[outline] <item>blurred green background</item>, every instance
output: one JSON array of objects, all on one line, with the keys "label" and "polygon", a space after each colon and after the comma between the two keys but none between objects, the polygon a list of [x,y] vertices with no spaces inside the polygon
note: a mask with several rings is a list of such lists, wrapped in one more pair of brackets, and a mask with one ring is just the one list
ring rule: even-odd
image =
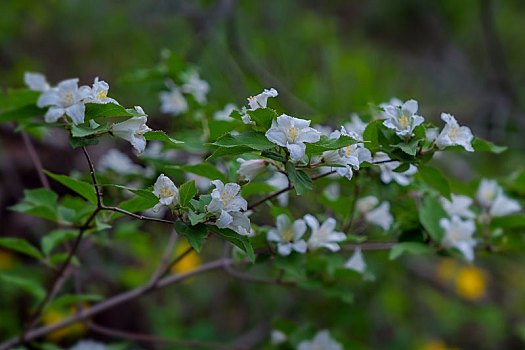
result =
[{"label": "blurred green background", "polygon": [[[289,115],[307,118],[336,127],[354,112],[367,112],[370,104],[378,104],[394,97],[419,100],[421,114],[436,123],[441,112],[453,113],[461,124],[469,125],[475,134],[512,149],[503,155],[458,157],[443,163],[446,172],[459,179],[506,175],[523,165],[525,121],[525,1],[517,0],[283,1],[148,1],[62,0],[50,1],[4,0],[0,2],[0,89],[21,85],[24,70],[44,72],[52,84],[69,77],[79,77],[82,83],[89,84],[96,75],[110,83],[110,95],[126,106],[141,105],[151,114],[151,124],[160,123],[158,86],[133,83],[131,76],[158,63],[164,50],[170,50],[199,69],[200,77],[210,82],[209,105],[219,111],[228,101],[242,107],[248,97],[273,86],[281,93],[275,103]],[[389,262],[385,251],[366,254],[376,274],[376,282],[355,281],[353,304],[302,290],[227,281],[221,275],[200,277],[98,316],[96,321],[119,328],[170,337],[252,341],[254,348],[268,346],[268,335],[276,319],[290,320],[307,334],[326,327],[349,348],[420,349],[519,349],[525,347],[525,267],[523,258],[512,254],[486,255],[477,260],[478,269],[442,258]],[[106,294],[139,285],[148,275],[164,243],[160,227],[139,228],[131,224],[118,234],[134,240],[121,249],[135,256],[102,268],[120,276],[118,280],[106,281],[107,276],[97,274],[96,264],[108,264],[109,247],[94,258],[93,283],[103,283]],[[30,162],[16,156],[24,153],[18,137],[8,127],[2,127],[2,204],[3,235],[28,228],[12,218],[5,207],[15,203],[23,188],[39,186]],[[19,330],[26,299],[0,285],[0,338],[6,338]],[[67,346],[82,336],[113,343],[117,340],[90,333],[80,326],[48,340]],[[0,269],[27,272],[27,266],[6,251],[0,251]],[[205,256],[220,256],[220,244],[206,246]],[[17,184],[7,184],[9,171],[21,174]],[[75,167],[73,161],[62,170],[66,173]],[[50,321],[65,317],[59,313],[49,317]],[[29,231],[43,230],[40,225]],[[13,302],[21,307],[8,308]]]}]

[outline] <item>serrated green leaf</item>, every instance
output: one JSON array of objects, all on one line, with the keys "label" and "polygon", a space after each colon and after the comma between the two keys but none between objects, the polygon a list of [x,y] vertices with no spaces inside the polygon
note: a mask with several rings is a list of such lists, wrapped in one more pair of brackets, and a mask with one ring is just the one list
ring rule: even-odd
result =
[{"label": "serrated green leaf", "polygon": [[74,150],[75,149],[84,146],[94,145],[98,144],[99,140],[99,138],[95,137],[74,137],[70,135],[69,140],[70,144]]},{"label": "serrated green leaf", "polygon": [[287,162],[285,167],[289,178],[293,185],[296,191],[297,195],[302,195],[304,194],[313,188],[313,183],[310,177],[303,171],[295,168],[295,164],[291,162]]},{"label": "serrated green leaf", "polygon": [[392,146],[398,148],[399,148],[404,152],[412,156],[415,156],[418,150],[418,145],[420,140],[416,138],[411,138],[409,142],[407,143],[402,142]]},{"label": "serrated green leaf", "polygon": [[182,207],[186,207],[190,202],[190,201],[198,192],[198,191],[195,185],[195,180],[192,180],[180,186],[179,190],[180,204]]},{"label": "serrated green leaf", "polygon": [[203,221],[207,214],[205,213],[194,213],[193,211],[189,211],[188,213],[188,217],[190,220],[191,225],[194,226]]},{"label": "serrated green leaf", "polygon": [[39,250],[24,239],[18,238],[4,237],[6,238],[0,238],[0,246],[12,250],[31,256],[37,259],[41,259],[44,257]]},{"label": "serrated green leaf", "polygon": [[85,116],[84,120],[88,121],[92,119],[104,117],[132,117],[138,115],[135,113],[131,113],[123,107],[117,104],[111,103],[104,104],[90,103],[85,103]]},{"label": "serrated green leaf", "polygon": [[151,141],[153,140],[158,141],[166,142],[177,146],[180,144],[184,143],[183,141],[179,141],[172,138],[168,136],[165,132],[158,130],[154,131],[150,131],[145,133],[144,136],[146,140]]},{"label": "serrated green leaf", "polygon": [[431,196],[426,196],[419,210],[419,219],[422,225],[432,238],[434,240],[440,243],[445,234],[443,229],[439,223],[440,219],[443,218],[448,217],[446,213],[437,199]]},{"label": "serrated green leaf", "polygon": [[442,174],[440,170],[434,167],[426,166],[422,166],[424,167],[419,167],[419,173],[424,182],[430,186],[438,191],[441,195],[451,201],[451,195],[450,186],[446,177]]},{"label": "serrated green leaf", "polygon": [[97,198],[95,190],[93,186],[89,183],[77,180],[65,175],[54,174],[46,170],[43,171],[52,178],[80,195],[85,198],[92,203],[95,204],[97,203]]},{"label": "serrated green leaf", "polygon": [[406,253],[418,255],[427,254],[431,253],[431,249],[423,243],[419,242],[400,242],[392,247],[390,251],[389,258],[391,261]]},{"label": "serrated green leaf", "polygon": [[72,136],[76,138],[80,137],[84,137],[99,133],[108,132],[109,128],[107,123],[106,123],[94,129],[87,127],[79,125],[72,125],[71,130]]},{"label": "serrated green leaf", "polygon": [[250,147],[248,146],[236,146],[234,147],[220,147],[215,150],[213,154],[206,159],[207,161],[220,157],[227,156],[231,156],[248,153],[255,151]]},{"label": "serrated green leaf", "polygon": [[206,210],[206,205],[207,205],[211,202],[212,198],[211,195],[201,195],[199,198],[199,200],[191,199],[190,202],[195,209],[199,212],[200,212],[204,213]]},{"label": "serrated green leaf", "polygon": [[202,224],[198,224],[194,226],[188,225],[188,223],[182,222],[175,222],[174,226],[177,233],[184,236],[188,238],[188,243],[198,252],[200,252],[204,241],[208,234],[208,230],[206,225]]},{"label": "serrated green leaf", "polygon": [[248,237],[239,234],[230,229],[221,229],[216,226],[212,225],[207,225],[208,230],[216,234],[222,238],[232,243],[238,247],[246,253],[249,259],[253,262],[255,261],[255,257],[252,245]]},{"label": "serrated green leaf", "polygon": [[320,140],[315,143],[306,143],[306,155],[320,154],[326,151],[340,149],[347,146],[357,143],[358,141],[348,136],[342,135],[337,139],[327,137],[327,136],[321,134]]},{"label": "serrated green leaf", "polygon": [[74,238],[78,235],[78,231],[74,230],[61,229],[57,229],[52,231],[42,238],[41,242],[42,250],[45,255],[49,255],[54,247],[66,241]]},{"label": "serrated green leaf", "polygon": [[269,141],[266,137],[264,133],[256,132],[248,132],[237,135],[227,134],[218,139],[210,145],[222,147],[229,147],[246,146],[254,150],[258,150],[260,151],[270,149],[276,146],[276,145]]},{"label": "serrated green leaf", "polygon": [[251,120],[256,123],[256,125],[260,126],[267,131],[271,126],[273,120],[277,118],[278,114],[275,110],[268,108],[259,108],[255,110],[248,110],[247,112],[250,116]]}]

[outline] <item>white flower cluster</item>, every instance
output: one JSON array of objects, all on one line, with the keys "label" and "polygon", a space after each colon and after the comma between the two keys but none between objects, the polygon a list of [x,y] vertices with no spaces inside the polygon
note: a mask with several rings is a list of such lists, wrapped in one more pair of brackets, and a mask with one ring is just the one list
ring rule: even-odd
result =
[{"label": "white flower cluster", "polygon": [[256,110],[260,108],[267,108],[267,101],[269,97],[274,97],[278,96],[278,91],[273,88],[270,89],[266,89],[261,93],[257,95],[248,97],[248,102],[249,108],[243,107],[241,112],[242,116],[242,121],[246,124],[256,125],[252,120],[247,111],[252,111]]},{"label": "white flower cluster", "polygon": [[107,96],[109,88],[108,84],[96,77],[91,87],[85,85],[78,87],[79,78],[65,80],[61,82],[55,87],[51,87],[46,78],[43,74],[37,73],[26,72],[24,76],[24,80],[26,84],[31,90],[40,91],[42,92],[37,102],[37,106],[41,108],[49,107],[45,115],[45,121],[50,123],[55,122],[64,115],[69,116],[75,125],[84,123],[85,109],[85,103],[97,103],[101,104],[112,103],[118,104],[117,101]]},{"label": "white flower cluster", "polygon": [[207,101],[207,95],[210,88],[209,83],[204,80],[200,79],[199,74],[194,71],[190,72],[184,72],[182,75],[183,84],[181,86],[177,86],[173,81],[169,80],[165,81],[170,91],[164,91],[160,92],[159,97],[161,103],[160,110],[163,113],[175,115],[183,114],[188,111],[188,103],[183,94],[190,94],[199,104],[204,105]]},{"label": "white flower cluster", "polygon": [[173,210],[180,202],[179,191],[175,184],[174,184],[172,180],[163,174],[161,174],[157,179],[154,186],[153,194],[159,198],[159,202],[153,207],[153,211],[157,212],[164,206],[169,208]]}]

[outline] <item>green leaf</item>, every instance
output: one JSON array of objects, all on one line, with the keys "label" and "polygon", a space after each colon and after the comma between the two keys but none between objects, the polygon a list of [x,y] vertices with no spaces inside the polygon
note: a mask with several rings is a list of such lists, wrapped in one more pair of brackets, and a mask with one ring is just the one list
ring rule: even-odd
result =
[{"label": "green leaf", "polygon": [[[49,256],[49,263],[54,267],[57,265],[66,261],[69,255],[68,253],[59,253]],[[71,259],[71,263],[76,266],[80,266],[80,264],[78,260],[74,255]]]},{"label": "green leaf", "polygon": [[246,146],[252,149],[260,151],[270,149],[276,146],[276,145],[269,141],[266,137],[264,133],[256,132],[247,132],[237,135],[227,134],[218,139],[214,143],[210,144],[221,147],[227,147]]},{"label": "green leaf", "polygon": [[40,188],[42,189],[24,190],[24,198],[22,202],[10,208],[11,209],[17,211],[44,218],[56,222],[58,217],[58,208],[57,203],[58,195],[51,190]]},{"label": "green leaf", "polygon": [[50,232],[50,233],[43,237],[41,243],[42,249],[45,255],[49,255],[54,247],[66,241],[74,238],[78,235],[78,231],[74,230],[62,229],[58,229]]},{"label": "green leaf", "polygon": [[8,89],[7,94],[3,95],[0,91],[0,109],[5,110],[17,108],[30,105],[36,105],[38,99],[41,93],[41,92],[28,89],[27,87],[23,89]]},{"label": "green leaf", "polygon": [[[123,202],[118,205],[118,208],[134,213],[152,208],[159,202],[159,199],[153,195],[153,197],[145,198],[147,197],[138,196],[129,200]],[[120,213],[116,212],[111,216],[111,219],[114,219],[123,215],[125,215]]]},{"label": "green leaf", "polygon": [[451,201],[451,193],[450,186],[446,177],[442,174],[440,170],[434,167],[426,166],[422,166],[424,167],[419,167],[419,173],[424,182],[430,186],[438,191],[441,195]]},{"label": "green leaf", "polygon": [[46,170],[43,171],[52,178],[80,195],[85,198],[92,203],[95,204],[97,203],[97,198],[95,190],[93,186],[89,183],[77,180],[65,175],[60,175],[54,174]]},{"label": "green leaf", "polygon": [[211,120],[208,122],[209,138],[212,142],[213,141],[228,133],[233,130],[238,126],[243,125],[243,124],[237,121],[214,120]]},{"label": "green leaf", "polygon": [[42,259],[43,257],[40,251],[24,239],[7,237],[5,238],[0,238],[0,246],[9,249],[31,256],[37,259]]},{"label": "green leaf", "polygon": [[45,109],[38,108],[36,105],[29,105],[2,111],[0,114],[0,123],[11,122],[20,122],[30,118],[43,115],[45,113]]},{"label": "green leaf", "polygon": [[2,273],[0,275],[0,280],[4,282],[3,285],[7,286],[11,285],[19,288],[34,296],[38,300],[43,300],[46,293],[44,289],[40,284],[40,283],[32,279],[27,278],[19,275],[13,275]]},{"label": "green leaf", "polygon": [[435,241],[440,242],[444,236],[444,232],[443,228],[439,224],[440,219],[448,217],[437,198],[430,196],[426,196],[424,199],[419,211],[419,219],[421,223],[425,229]]},{"label": "green leaf", "polygon": [[95,302],[103,300],[103,296],[95,294],[66,294],[58,297],[48,304],[46,305],[46,309],[61,308],[81,302]]},{"label": "green leaf", "polygon": [[268,108],[259,108],[255,110],[248,110],[247,112],[250,116],[251,120],[256,123],[256,125],[260,126],[267,131],[271,126],[273,120],[277,118],[278,114],[275,110]]},{"label": "green leaf", "polygon": [[208,163],[202,163],[200,164],[192,165],[174,166],[174,167],[190,173],[205,177],[212,180],[220,180],[225,183],[227,182],[226,176],[214,166]]},{"label": "green leaf", "polygon": [[211,195],[201,195],[198,201],[194,199],[191,199],[190,202],[195,209],[199,212],[205,213],[206,209],[205,207],[210,203],[212,199]]},{"label": "green leaf", "polygon": [[398,148],[399,148],[404,152],[412,156],[415,156],[417,152],[420,139],[415,138],[411,138],[409,142],[407,143],[402,142],[392,146]]},{"label": "green leaf", "polygon": [[80,137],[84,137],[99,133],[107,132],[109,129],[108,124],[106,123],[94,129],[85,126],[77,125],[72,125],[71,129],[72,135],[72,136],[76,138]]},{"label": "green leaf", "polygon": [[491,225],[493,227],[500,227],[506,229],[519,228],[521,228],[525,227],[525,215],[523,214],[515,214],[513,215],[509,215],[501,217],[496,217],[492,218]]},{"label": "green leaf", "polygon": [[132,114],[131,110],[127,110],[123,107],[117,104],[111,103],[104,104],[90,103],[85,103],[85,116],[84,120],[87,121],[91,119],[99,118],[104,117],[131,117],[140,115],[134,109]]},{"label": "green leaf", "polygon": [[192,180],[180,186],[179,190],[180,204],[182,207],[186,207],[190,202],[190,201],[198,192],[198,191],[195,185],[195,180]]},{"label": "green leaf", "polygon": [[319,141],[315,143],[306,143],[306,154],[310,155],[315,154],[320,154],[326,151],[332,150],[336,150],[359,142],[348,136],[342,135],[337,139],[330,138],[322,134]]},{"label": "green leaf", "polygon": [[246,198],[252,195],[256,194],[272,192],[273,192],[278,190],[274,187],[264,182],[251,182],[246,185],[242,188],[241,193],[242,197]]},{"label": "green leaf", "polygon": [[393,260],[406,253],[415,254],[417,255],[428,254],[432,251],[428,246],[423,243],[417,242],[400,242],[391,248],[389,256],[389,260]]},{"label": "green leaf", "polygon": [[248,153],[253,151],[252,147],[246,146],[237,146],[233,147],[220,147],[210,156],[206,159],[207,161],[220,157],[227,156],[231,156]]},{"label": "green leaf", "polygon": [[188,213],[188,217],[190,220],[191,225],[194,226],[203,221],[207,214],[205,213],[194,213],[193,211],[189,211]]},{"label": "green leaf", "polygon": [[500,146],[496,145],[491,142],[487,141],[475,136],[473,140],[472,141],[472,145],[475,151],[485,151],[494,153],[498,154],[503,152],[508,149],[507,148],[506,146]]},{"label": "green leaf", "polygon": [[303,171],[295,168],[295,164],[291,162],[287,162],[285,167],[289,178],[293,185],[296,191],[297,195],[302,195],[313,188],[313,183],[310,177]]},{"label": "green leaf", "polygon": [[98,144],[99,140],[99,138],[93,137],[81,137],[83,138],[78,137],[74,137],[70,135],[69,140],[70,144],[74,150],[75,149],[84,146],[94,145]]},{"label": "green leaf", "polygon": [[178,145],[184,143],[184,142],[176,140],[168,136],[165,132],[158,130],[154,131],[150,131],[145,133],[144,136],[146,140],[150,141],[154,140],[159,141],[170,143],[173,145]]},{"label": "green leaf", "polygon": [[212,225],[207,225],[208,230],[216,234],[222,238],[232,243],[238,247],[246,253],[249,259],[253,262],[255,261],[255,257],[252,245],[248,237],[239,234],[230,229],[221,229],[216,226]]},{"label": "green leaf", "polygon": [[402,173],[410,169],[410,163],[401,163],[399,166],[394,169],[394,172],[397,172]]},{"label": "green leaf", "polygon": [[177,233],[186,237],[187,237],[189,244],[198,252],[200,252],[204,241],[208,234],[208,230],[206,225],[202,224],[198,224],[194,226],[188,225],[188,223],[182,222],[175,222],[174,226]]},{"label": "green leaf", "polygon": [[266,150],[261,152],[261,156],[264,157],[278,161],[286,164],[287,158],[279,153],[272,151],[271,151]]}]

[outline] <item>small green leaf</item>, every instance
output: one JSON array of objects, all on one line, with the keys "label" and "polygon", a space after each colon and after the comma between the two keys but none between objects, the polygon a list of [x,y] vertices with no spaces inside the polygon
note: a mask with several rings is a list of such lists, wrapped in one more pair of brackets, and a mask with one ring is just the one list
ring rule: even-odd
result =
[{"label": "small green leaf", "polygon": [[287,161],[287,158],[279,153],[272,151],[271,151],[266,150],[261,152],[261,156],[264,157],[278,161],[284,163]]},{"label": "small green leaf", "polygon": [[188,238],[188,243],[198,252],[200,252],[204,241],[208,234],[208,230],[205,224],[198,224],[194,226],[188,225],[188,223],[180,222],[175,222],[174,226],[177,233],[184,236]]},{"label": "small green leaf", "polygon": [[41,242],[42,250],[45,255],[49,255],[54,247],[66,241],[74,238],[78,235],[78,231],[74,230],[61,229],[57,229],[52,231],[42,238]]},{"label": "small green leaf", "polygon": [[267,131],[271,126],[273,120],[277,118],[278,114],[275,110],[268,108],[259,108],[255,110],[248,110],[247,112],[250,116],[251,120],[256,123],[256,125],[260,126]]},{"label": "small green leaf", "polygon": [[500,227],[506,229],[519,228],[521,228],[525,227],[525,215],[523,214],[515,214],[513,215],[509,215],[501,217],[496,217],[492,218],[491,225],[493,227]]},{"label": "small green leaf", "polygon": [[441,195],[451,201],[451,193],[450,186],[446,177],[442,174],[440,170],[435,167],[425,166],[423,167],[419,167],[419,173],[424,182],[430,186],[438,191]]},{"label": "small green leaf", "polygon": [[8,286],[14,286],[19,288],[34,296],[38,300],[43,300],[46,293],[44,289],[40,284],[40,283],[32,279],[27,278],[19,275],[13,275],[2,273],[0,275],[0,280],[4,282],[3,285]]},{"label": "small green leaf", "polygon": [[315,143],[306,143],[306,154],[309,155],[316,154],[320,154],[326,151],[340,149],[347,146],[357,143],[358,141],[348,136],[342,135],[337,139],[330,138],[322,134],[319,141]]},{"label": "small green leaf", "polygon": [[478,137],[474,137],[472,141],[472,145],[475,151],[485,151],[494,153],[498,154],[503,152],[508,149],[507,148],[506,146],[500,146],[496,145],[493,143],[482,139]]},{"label": "small green leaf", "polygon": [[87,127],[79,125],[72,125],[71,129],[72,135],[72,136],[76,138],[80,137],[84,137],[99,133],[107,132],[109,129],[108,124],[106,123],[94,129]]},{"label": "small green leaf", "polygon": [[389,256],[389,260],[393,260],[406,253],[414,254],[418,255],[427,254],[431,253],[431,249],[423,243],[417,242],[400,242],[391,248]]},{"label": "small green leaf", "polygon": [[420,140],[416,138],[413,138],[407,143],[402,142],[392,146],[398,148],[399,148],[404,152],[412,156],[416,155],[418,149],[418,145]]},{"label": "small green leaf", "polygon": [[191,225],[194,226],[203,221],[207,214],[205,213],[194,213],[193,211],[189,211],[188,213],[188,217],[190,220]]},{"label": "small green leaf", "polygon": [[45,109],[38,108],[36,105],[28,105],[24,106],[15,108],[3,111],[0,114],[0,123],[11,122],[20,122],[30,118],[43,115],[45,113]]},{"label": "small green leaf", "polygon": [[24,239],[7,237],[5,238],[0,238],[0,246],[31,256],[37,259],[42,259],[43,256],[40,251]]},{"label": "small green leaf", "polygon": [[176,140],[168,136],[165,132],[158,130],[154,131],[150,131],[145,133],[144,135],[146,140],[150,141],[154,140],[159,141],[170,143],[177,146],[180,144],[184,143],[184,142]]},{"label": "small green leaf", "polygon": [[58,208],[57,203],[58,195],[54,192],[50,190],[41,188],[42,189],[24,190],[24,194],[25,196],[22,202],[10,208],[11,209],[17,211],[44,218],[56,222],[58,217]]},{"label": "small green leaf", "polygon": [[266,137],[264,133],[256,132],[247,132],[237,135],[227,134],[218,139],[214,143],[210,144],[221,147],[227,147],[246,146],[252,149],[260,151],[270,149],[276,146],[276,145],[269,141]]},{"label": "small green leaf", "polygon": [[410,163],[401,163],[399,166],[394,169],[394,172],[402,173],[408,171],[410,167]]},{"label": "small green leaf", "polygon": [[192,180],[188,182],[181,185],[179,190],[180,204],[182,207],[186,207],[190,202],[190,201],[198,192],[198,191],[195,185],[195,180]]},{"label": "small green leaf", "polygon": [[199,212],[204,213],[206,210],[206,206],[210,203],[212,199],[211,195],[201,195],[198,201],[194,199],[191,199],[190,202],[195,209]]},{"label": "small green leaf", "polygon": [[74,137],[70,135],[69,140],[70,144],[74,150],[75,149],[84,146],[94,145],[98,144],[99,140],[99,138],[93,137]]},{"label": "small green leaf", "polygon": [[426,196],[424,199],[419,211],[419,219],[421,223],[425,229],[435,241],[440,242],[444,236],[445,232],[439,223],[440,219],[448,217],[446,213],[439,202],[435,197],[430,196]]},{"label": "small green leaf", "polygon": [[237,121],[214,120],[208,121],[209,140],[213,141],[230,132],[240,125],[244,125],[241,122]]},{"label": "small green leaf", "polygon": [[95,204],[97,203],[97,198],[95,190],[93,186],[89,183],[77,180],[65,175],[60,175],[54,174],[46,170],[43,171],[52,178],[85,198],[92,203]]},{"label": "small green leaf", "polygon": [[253,152],[253,148],[252,148],[248,146],[236,146],[234,147],[221,147],[217,148],[213,154],[206,159],[207,161],[220,157],[227,156],[231,156]]},{"label": "small green leaf", "polygon": [[130,117],[137,116],[137,114],[134,110],[132,111],[136,113],[132,113],[121,106],[117,104],[111,103],[104,104],[90,103],[85,103],[85,116],[84,120],[88,121],[92,119],[104,117]]},{"label": "small green leaf", "polygon": [[252,245],[248,237],[239,234],[230,229],[221,229],[216,226],[212,225],[207,225],[208,230],[216,234],[222,238],[232,243],[238,247],[246,253],[249,259],[253,262],[255,261],[255,257]]},{"label": "small green leaf", "polygon": [[288,176],[294,187],[296,191],[297,195],[302,195],[313,188],[313,183],[310,177],[303,171],[295,168],[295,164],[291,162],[286,162],[286,169]]}]

